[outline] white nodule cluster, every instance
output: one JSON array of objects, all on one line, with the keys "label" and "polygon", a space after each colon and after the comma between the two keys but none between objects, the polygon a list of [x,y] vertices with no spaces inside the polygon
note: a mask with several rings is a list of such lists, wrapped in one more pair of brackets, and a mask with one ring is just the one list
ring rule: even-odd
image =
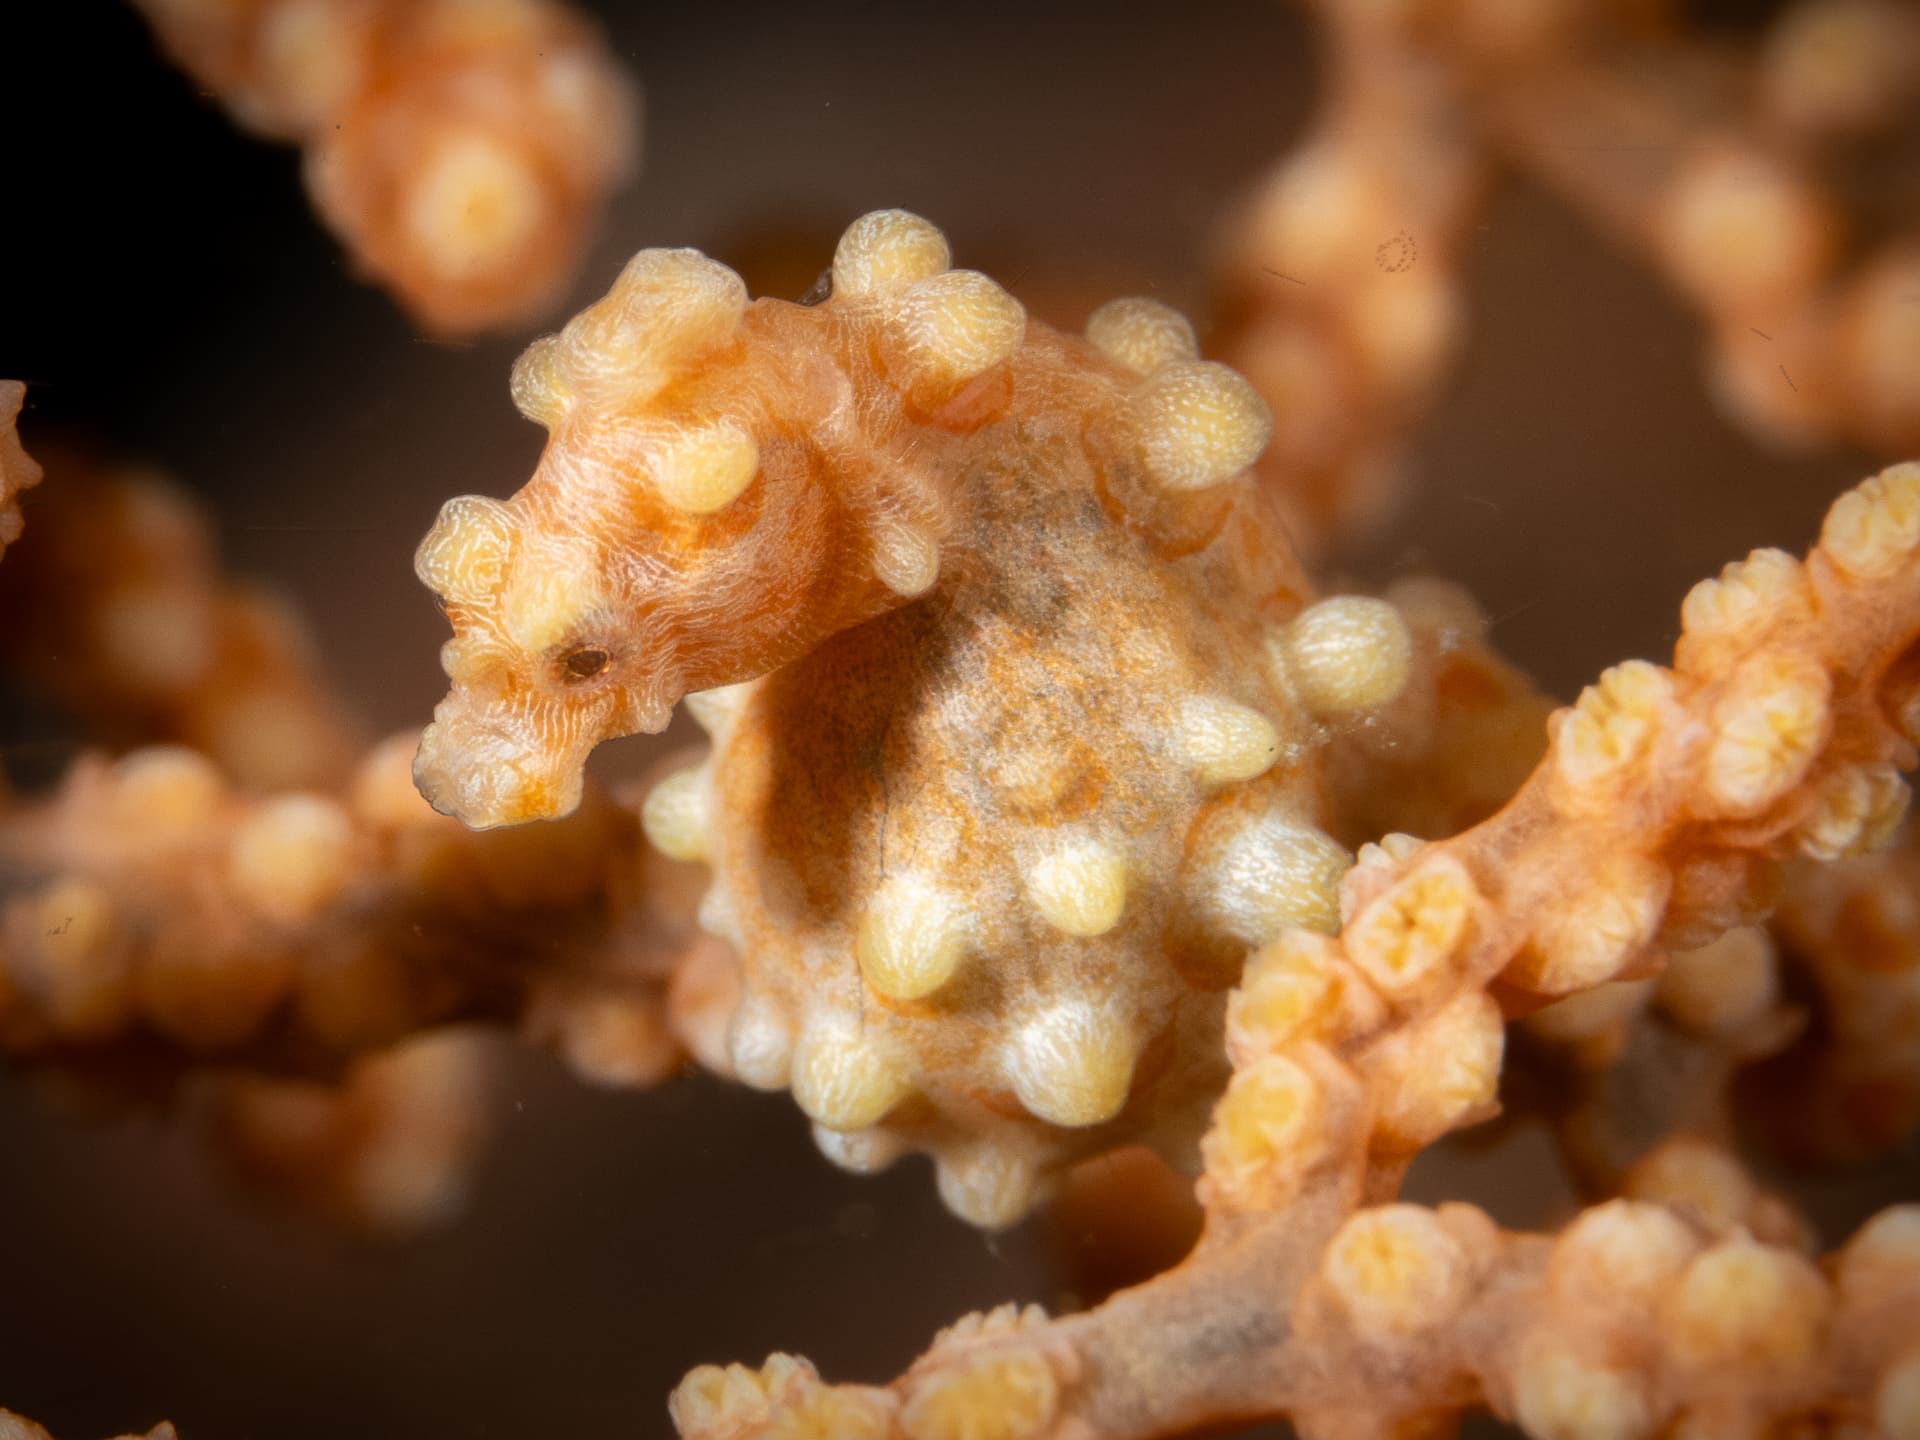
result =
[{"label": "white nodule cluster", "polygon": [[915,598],[931,590],[939,578],[941,561],[938,544],[925,531],[908,524],[892,522],[877,524],[871,536],[872,554],[875,573],[889,589],[902,598]]},{"label": "white nodule cluster", "polygon": [[599,414],[629,411],[648,400],[678,370],[733,339],[748,300],[745,285],[733,270],[693,249],[647,249],[633,256],[605,297],[578,313],[559,334],[536,341],[520,356],[512,375],[513,402],[530,419],[553,430],[580,408]]},{"label": "white nodule cluster", "polygon": [[879,1121],[910,1090],[910,1079],[903,1064],[887,1043],[852,1017],[822,1012],[811,1017],[792,1054],[791,1089],[796,1101],[809,1118],[830,1129],[841,1131],[863,1130]]},{"label": "white nodule cluster", "polygon": [[1371,596],[1336,596],[1312,604],[1269,638],[1269,654],[1277,682],[1289,685],[1312,712],[1330,718],[1375,708],[1392,700],[1404,689],[1412,669],[1412,641],[1403,617],[1392,603]]},{"label": "white nodule cluster", "polygon": [[678,771],[655,785],[643,803],[641,815],[645,835],[657,850],[675,860],[696,861],[710,858],[712,826],[709,776],[704,766],[693,766]]},{"label": "white nodule cluster", "polygon": [[953,976],[975,941],[976,920],[958,895],[928,878],[910,871],[891,875],[874,891],[857,931],[855,953],[865,980],[877,993],[894,1000],[917,1000],[938,990]]},{"label": "white nodule cluster", "polygon": [[759,471],[759,450],[753,435],[738,421],[724,417],[674,430],[658,446],[649,447],[646,459],[646,478],[672,507],[694,514],[710,514],[724,508],[741,494]]},{"label": "white nodule cluster", "polygon": [[1217,696],[1195,696],[1183,701],[1178,716],[1180,746],[1203,784],[1218,785],[1251,779],[1269,770],[1280,754],[1280,738],[1272,722],[1255,709]]},{"label": "white nodule cluster", "polygon": [[1146,375],[1169,363],[1198,358],[1198,347],[1192,325],[1182,313],[1160,302],[1142,297],[1122,297],[1103,304],[1088,319],[1084,333],[1088,342],[1101,354],[1137,374]]},{"label": "white nodule cluster", "polygon": [[1026,313],[1018,301],[989,277],[971,270],[949,270],[914,284],[900,295],[890,329],[897,343],[897,353],[915,379],[951,386],[970,380],[1014,356],[1025,339]]},{"label": "white nodule cluster", "polygon": [[821,1154],[837,1167],[855,1174],[870,1175],[883,1172],[906,1153],[907,1145],[903,1138],[884,1129],[872,1128],[856,1131],[837,1131],[816,1122],[812,1128],[812,1137]]},{"label": "white nodule cluster", "polygon": [[861,297],[910,285],[947,271],[951,263],[950,249],[943,233],[934,224],[910,212],[895,209],[871,212],[854,221],[841,236],[831,265],[834,296]]},{"label": "white nodule cluster", "polygon": [[1037,858],[1027,875],[1028,896],[1048,923],[1068,935],[1091,938],[1105,933],[1119,923],[1125,908],[1128,888],[1128,858],[1112,844],[1093,836],[1069,837]]},{"label": "white nodule cluster", "polygon": [[512,551],[516,527],[515,517],[507,505],[486,496],[455,496],[443,504],[432,528],[416,550],[414,562],[416,575],[424,585],[449,604],[480,605],[490,598],[502,583]]},{"label": "white nodule cluster", "polygon": [[1194,899],[1200,911],[1218,931],[1251,946],[1266,944],[1292,925],[1329,933],[1339,927],[1339,883],[1352,863],[1352,856],[1335,840],[1284,810],[1255,815],[1230,830],[1218,845],[1205,847],[1198,858],[1201,867]]},{"label": "white nodule cluster", "polygon": [[1006,1148],[981,1143],[962,1147],[947,1147],[937,1155],[935,1166],[937,1192],[949,1210],[964,1221],[987,1230],[1001,1230],[1023,1219],[1036,1200],[1038,1178],[1032,1161]]},{"label": "white nodule cluster", "polygon": [[1007,1051],[1006,1068],[1017,1096],[1029,1112],[1056,1125],[1075,1127],[1097,1124],[1113,1118],[1125,1104],[1140,1046],[1137,1032],[1118,1006],[1077,997],[1052,1004],[1016,1027]]},{"label": "white nodule cluster", "polygon": [[728,734],[744,710],[757,682],[745,681],[708,690],[691,692],[683,698],[686,710],[706,732],[717,740]]},{"label": "white nodule cluster", "polygon": [[574,553],[530,559],[518,565],[499,597],[497,612],[499,623],[507,638],[527,656],[538,655],[563,640],[589,611],[597,607],[604,595],[602,579],[593,556]]},{"label": "white nodule cluster", "polygon": [[1217,362],[1181,359],[1167,361],[1149,374],[1129,396],[1129,406],[1138,431],[1143,464],[1153,483],[1166,492],[1185,493],[1216,485],[1246,470],[1264,451],[1272,433],[1272,417],[1263,399],[1240,374]]},{"label": "white nodule cluster", "polygon": [[1224,364],[1199,360],[1193,327],[1183,314],[1160,302],[1142,297],[1123,297],[1103,304],[1088,319],[1084,337],[1098,353],[1141,378],[1128,395],[1129,410],[1136,427],[1143,466],[1151,482],[1164,492],[1179,494],[1206,489],[1245,471],[1263,453],[1272,434],[1272,416],[1263,398],[1243,376]]},{"label": "white nodule cluster", "polygon": [[[790,1079],[794,1048],[793,1027],[783,1012],[768,998],[750,992],[743,997],[729,1024],[727,1038],[728,1056],[733,1069],[742,1082],[756,1089],[772,1091],[786,1088]],[[711,931],[704,905],[701,924]],[[717,883],[709,893],[724,893]]]},{"label": "white nodule cluster", "polygon": [[909,386],[940,392],[951,391],[1012,358],[1024,342],[1027,322],[1024,307],[998,283],[976,271],[951,269],[951,253],[943,233],[923,218],[899,209],[866,214],[847,228],[837,246],[832,267],[833,297],[841,303],[878,301],[886,308],[879,338],[887,363]]}]

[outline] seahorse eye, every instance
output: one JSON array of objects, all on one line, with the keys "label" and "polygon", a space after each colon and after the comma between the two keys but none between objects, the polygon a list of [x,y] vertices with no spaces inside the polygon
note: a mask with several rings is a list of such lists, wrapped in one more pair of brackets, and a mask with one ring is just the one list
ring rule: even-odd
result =
[{"label": "seahorse eye", "polygon": [[608,651],[595,647],[582,647],[571,652],[564,657],[562,664],[566,680],[570,683],[589,680],[603,673],[611,663],[611,657]]}]

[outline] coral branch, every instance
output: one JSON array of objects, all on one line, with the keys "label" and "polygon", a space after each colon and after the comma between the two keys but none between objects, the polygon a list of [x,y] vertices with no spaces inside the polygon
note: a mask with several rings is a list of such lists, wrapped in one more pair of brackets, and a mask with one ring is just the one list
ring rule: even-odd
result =
[{"label": "coral branch", "polygon": [[[1920,25],[1906,6],[1814,2],[1791,10],[1773,38],[1756,86],[1735,57],[1669,36],[1656,43],[1591,44],[1514,71],[1489,90],[1486,112],[1502,148],[1649,260],[1706,318],[1711,328],[1715,389],[1733,414],[1763,435],[1794,440],[1835,436],[1894,455],[1920,447],[1920,321],[1910,300],[1920,276],[1920,220],[1907,176],[1920,126],[1900,92],[1914,88],[1900,57],[1920,54]],[[1820,131],[1842,130],[1824,67],[1837,64],[1861,125],[1911,131],[1865,179],[1848,171]],[[1881,63],[1892,71],[1877,97],[1869,80]],[[1835,47],[1877,60],[1848,68]],[[1870,200],[1847,213],[1848,184]],[[1743,103],[1756,87],[1772,113]],[[1838,22],[1856,34],[1826,34]]]},{"label": "coral branch", "polygon": [[1818,546],[1803,566],[1779,551],[1760,551],[1689,593],[1673,671],[1633,661],[1611,670],[1554,721],[1548,759],[1495,820],[1396,865],[1361,872],[1351,890],[1353,913],[1341,942],[1352,961],[1395,999],[1446,986],[1451,974],[1476,985],[1499,981],[1517,1005],[1524,994],[1555,995],[1619,978],[1655,939],[1695,945],[1767,907],[1777,886],[1777,862],[1795,851],[1823,858],[1859,851],[1885,838],[1902,813],[1908,793],[1894,770],[1911,764],[1913,682],[1903,661],[1920,628],[1920,571],[1907,558],[1920,533],[1920,464],[1893,467],[1835,503]]},{"label": "coral branch", "polygon": [[59,482],[32,498],[34,532],[0,571],[0,605],[11,619],[0,636],[0,650],[16,673],[62,704],[107,744],[180,742],[206,753],[243,783],[271,788],[334,784],[343,779],[358,747],[354,725],[323,671],[303,622],[270,592],[231,581],[218,572],[210,524],[201,506],[174,484],[149,470],[104,466],[68,451],[48,453]]},{"label": "coral branch", "polygon": [[1661,1205],[1620,1199],[1586,1212],[1558,1237],[1502,1232],[1470,1205],[1366,1207],[1329,1227],[1324,1207],[1250,1222],[1209,1241],[1181,1268],[1083,1315],[1054,1320],[1009,1308],[959,1321],[892,1387],[824,1386],[805,1362],[777,1354],[758,1373],[740,1366],[696,1369],[674,1394],[670,1411],[686,1440],[741,1440],[807,1432],[872,1440],[952,1440],[985,1435],[1017,1440],[1143,1440],[1283,1413],[1311,1440],[1431,1432],[1469,1408],[1490,1408],[1540,1440],[1650,1436],[1676,1420],[1700,1435],[1760,1434],[1789,1417],[1823,1416],[1902,1435],[1920,1385],[1920,1208],[1899,1206],[1873,1218],[1833,1260],[1834,1281],[1796,1252],[1736,1233],[1717,1239]]},{"label": "coral branch", "polygon": [[479,1033],[470,1030],[441,1029],[356,1059],[338,1084],[246,1074],[214,1074],[198,1082],[194,1106],[211,1126],[213,1140],[244,1180],[287,1206],[332,1220],[392,1230],[444,1222],[463,1210],[470,1175],[490,1136],[491,1058]]},{"label": "coral branch", "polygon": [[689,939],[689,920],[671,904],[675,866],[641,853],[634,814],[596,794],[571,820],[528,832],[482,837],[431,813],[410,787],[410,733],[375,747],[342,795],[298,791],[258,796],[233,791],[209,762],[190,751],[162,747],[79,764],[54,798],[0,819],[0,854],[14,883],[0,953],[0,1044],[20,1057],[76,1063],[140,1054],[171,1068],[201,1057],[251,1060],[285,1071],[327,1074],[343,1059],[457,1019],[522,1017],[595,1078],[642,1084],[672,1071],[680,1053],[665,1013],[665,985]]},{"label": "coral branch", "polygon": [[1398,498],[1406,441],[1431,404],[1465,324],[1459,261],[1497,161],[1510,162],[1542,181],[1657,270],[1708,322],[1715,393],[1735,418],[1773,440],[1843,439],[1894,457],[1920,446],[1920,198],[1911,177],[1920,173],[1920,22],[1910,7],[1881,0],[1807,0],[1786,9],[1760,44],[1738,49],[1631,6],[1573,2],[1520,6],[1477,0],[1411,0],[1383,5],[1313,4],[1329,42],[1329,98],[1311,136],[1257,186],[1230,225],[1221,263],[1223,350],[1271,404],[1277,418],[1273,446],[1261,466],[1306,553],[1367,533]]},{"label": "coral branch", "polygon": [[[1208,1226],[1198,1251],[1170,1273],[1067,1320],[1004,1312],[958,1325],[891,1388],[823,1387],[802,1361],[694,1371],[673,1398],[675,1423],[698,1440],[743,1440],[811,1422],[825,1432],[938,1440],[969,1435],[1147,1437],[1254,1416],[1285,1414],[1309,1437],[1400,1435],[1481,1405],[1515,1418],[1535,1437],[1644,1436],[1677,1419],[1699,1434],[1759,1433],[1787,1416],[1836,1415],[1902,1434],[1920,1389],[1920,1212],[1906,1206],[1877,1217],[1837,1259],[1832,1283],[1793,1249],[1752,1237],[1800,1238],[1799,1223],[1710,1147],[1668,1145],[1626,1175],[1629,1199],[1591,1210],[1557,1239],[1501,1233],[1478,1209],[1390,1204],[1411,1155],[1492,1108],[1503,1055],[1502,1014],[1632,975],[1656,942],[1702,944],[1771,903],[1776,863],[1793,850],[1826,859],[1884,838],[1906,794],[1892,767],[1913,763],[1913,648],[1920,637],[1920,464],[1890,469],[1837,501],[1807,562],[1762,550],[1689,594],[1673,670],[1630,661],[1551,719],[1548,755],[1500,814],[1449,841],[1370,846],[1344,884],[1338,936],[1295,930],[1253,956],[1228,1005],[1227,1042],[1234,1069],[1203,1145]],[[1707,1025],[1734,1008],[1696,984],[1673,1002]]]},{"label": "coral branch", "polygon": [[1805,867],[1791,876],[1778,919],[1788,956],[1814,984],[1815,1014],[1804,1043],[1759,1078],[1756,1099],[1765,1109],[1774,1138],[1792,1155],[1827,1160],[1857,1160],[1905,1143],[1920,1129],[1920,875],[1920,857],[1911,840],[1895,849],[1830,867]]},{"label": "coral branch", "polygon": [[457,333],[522,323],[546,309],[564,290],[602,200],[632,167],[638,124],[635,91],[584,19],[554,0],[250,0],[139,0],[165,46],[249,128],[302,146],[313,202],[368,275],[391,289],[420,322],[434,331]]},{"label": "coral branch", "polygon": [[1259,468],[1285,507],[1290,533],[1307,553],[1378,523],[1397,496],[1404,441],[1431,401],[1464,328],[1458,271],[1462,247],[1487,185],[1488,161],[1475,149],[1456,74],[1397,34],[1389,16],[1370,8],[1330,2],[1315,6],[1329,34],[1329,99],[1312,134],[1263,180],[1230,227],[1222,264],[1222,352],[1267,399],[1276,417],[1273,443]]},{"label": "coral branch", "polygon": [[82,1083],[112,1099],[179,1092],[181,1108],[207,1132],[233,1171],[298,1210],[384,1229],[435,1223],[457,1212],[490,1130],[490,1060],[481,1030],[447,1028],[462,1020],[505,1021],[558,1052],[590,1083],[640,1087],[668,1078],[691,1052],[726,1068],[717,1040],[738,990],[728,965],[716,976],[712,942],[694,934],[687,870],[644,849],[634,811],[595,794],[568,820],[533,831],[479,836],[428,810],[411,786],[408,764],[417,737],[409,732],[373,749],[342,792],[239,793],[199,754],[173,746],[142,749],[115,761],[85,757],[51,799],[0,816],[0,1050],[16,1063]]}]

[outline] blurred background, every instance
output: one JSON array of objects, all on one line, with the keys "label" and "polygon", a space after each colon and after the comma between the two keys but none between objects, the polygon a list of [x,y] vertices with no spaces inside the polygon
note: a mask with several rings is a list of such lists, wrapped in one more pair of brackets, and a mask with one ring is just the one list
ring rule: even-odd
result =
[{"label": "blurred background", "polygon": [[[690,1365],[800,1350],[837,1380],[892,1376],[959,1312],[1012,1299],[1063,1303],[1062,1233],[1040,1221],[991,1239],[947,1217],[919,1160],[873,1180],[841,1175],[818,1158],[788,1097],[754,1095],[690,1074],[645,1094],[589,1091],[540,1055],[511,1052],[496,1136],[463,1220],[404,1240],[348,1236],[273,1214],[228,1186],[165,1113],[96,1113],[20,1076],[0,1076],[0,1401],[77,1440],[174,1419],[186,1440],[666,1435],[665,1394]],[[382,293],[358,283],[301,191],[296,151],[243,135],[160,56],[140,19],[109,0],[10,5],[1,21],[0,375],[30,382],[22,438],[74,436],[166,470],[217,509],[229,568],[277,584],[311,620],[337,677],[375,734],[423,721],[445,687],[435,658],[445,624],[410,572],[412,550],[446,495],[511,493],[531,471],[543,437],[510,406],[506,373],[531,332],[460,345],[424,341]],[[598,0],[591,8],[646,89],[644,166],[614,205],[560,319],[604,289],[624,257],[644,245],[695,245],[740,269],[753,291],[798,298],[824,266],[847,219],[881,205],[914,208],[946,228],[959,263],[991,272],[1042,318],[1071,327],[1113,293],[1148,292],[1206,318],[1209,260],[1226,207],[1299,136],[1317,98],[1313,30],[1276,0],[1126,6],[998,0],[926,8],[878,3],[651,5]],[[1562,695],[1617,658],[1668,653],[1686,586],[1758,544],[1803,549],[1831,497],[1870,469],[1857,455],[1768,455],[1717,417],[1704,390],[1698,326],[1649,277],[1536,190],[1509,186],[1482,219],[1471,255],[1471,338],[1445,398],[1420,436],[1407,503],[1333,572],[1371,583],[1422,570],[1463,580],[1489,609],[1499,647]],[[1420,1198],[1473,1198],[1507,1223],[1554,1223],[1569,1203],[1541,1143],[1429,1159],[1415,1175]],[[7,691],[0,738],[17,782],[56,772],[76,740],[57,712]],[[595,763],[607,776],[639,772],[675,735],[605,746]],[[1842,1228],[1864,1213],[1864,1192],[1843,1177],[1821,1192]]]}]

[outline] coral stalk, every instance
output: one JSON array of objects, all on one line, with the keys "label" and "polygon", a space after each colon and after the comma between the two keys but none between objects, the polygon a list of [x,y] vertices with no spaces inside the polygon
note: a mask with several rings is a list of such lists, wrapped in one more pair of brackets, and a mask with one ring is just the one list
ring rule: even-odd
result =
[{"label": "coral stalk", "polygon": [[59,483],[35,494],[30,504],[35,532],[0,572],[0,604],[10,616],[0,647],[17,674],[66,709],[105,744],[182,743],[205,753],[242,783],[273,788],[337,784],[344,778],[361,743],[353,720],[325,673],[304,623],[276,594],[220,574],[211,524],[202,506],[170,479],[144,468],[100,464],[74,452],[46,451]]},{"label": "coral stalk", "polygon": [[[697,1369],[674,1396],[675,1423],[697,1440],[744,1440],[810,1421],[830,1432],[936,1440],[966,1435],[1150,1437],[1208,1424],[1284,1413],[1308,1436],[1378,1436],[1488,1405],[1537,1436],[1646,1435],[1677,1419],[1708,1433],[1752,1433],[1792,1416],[1831,1414],[1905,1433],[1919,1381],[1920,1267],[1920,1212],[1895,1208],[1864,1227],[1826,1278],[1793,1249],[1750,1238],[1747,1210],[1687,1219],[1650,1201],[1617,1201],[1590,1211],[1558,1238],[1505,1234],[1469,1205],[1429,1209],[1392,1203],[1406,1161],[1423,1146],[1489,1113],[1502,1063],[1502,1016],[1633,973],[1658,940],[1700,944],[1771,903],[1773,868],[1790,853],[1839,854],[1882,838],[1905,796],[1892,767],[1913,764],[1911,650],[1920,638],[1920,464],[1887,471],[1836,502],[1806,563],[1763,550],[1690,593],[1673,670],[1631,661],[1553,717],[1548,756],[1502,813],[1449,841],[1373,848],[1344,883],[1339,935],[1294,931],[1252,958],[1229,1003],[1227,1038],[1235,1069],[1204,1144],[1207,1226],[1200,1247],[1177,1269],[1077,1317],[997,1314],[955,1327],[891,1388],[823,1387],[804,1363],[776,1356],[763,1371]],[[1692,1193],[1641,1174],[1650,1194]]]},{"label": "coral stalk", "polygon": [[455,334],[522,323],[548,307],[564,289],[604,198],[632,167],[637,138],[637,98],[632,83],[613,62],[589,22],[555,0],[186,0],[140,0],[164,46],[252,130],[301,145],[312,200],[366,274],[391,289],[418,320],[432,331]]}]

